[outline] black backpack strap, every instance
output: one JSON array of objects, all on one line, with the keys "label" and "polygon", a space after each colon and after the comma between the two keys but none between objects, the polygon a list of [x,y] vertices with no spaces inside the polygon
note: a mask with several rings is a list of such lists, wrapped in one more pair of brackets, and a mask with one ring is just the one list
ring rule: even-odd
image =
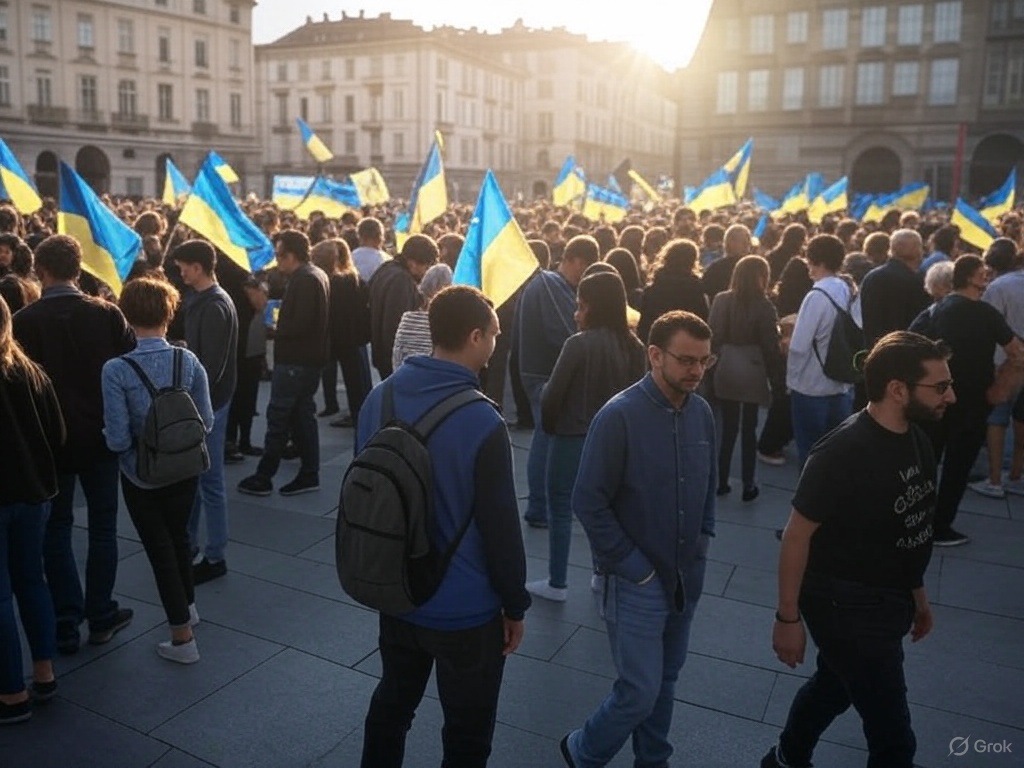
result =
[{"label": "black backpack strap", "polygon": [[182,388],[183,370],[183,350],[179,347],[174,347],[173,372],[172,387],[177,390]]},{"label": "black backpack strap", "polygon": [[140,365],[134,360],[125,354],[120,358],[132,368],[147,390],[152,398],[156,397],[158,393],[156,388],[153,384]]},{"label": "black backpack strap", "polygon": [[486,401],[497,407],[494,403],[481,392],[474,388],[466,388],[444,399],[424,414],[412,428],[425,442],[432,433],[443,421],[458,409],[477,401]]},{"label": "black backpack strap", "polygon": [[849,313],[849,310],[843,310],[840,306],[833,298],[830,294],[821,288],[813,287],[810,291],[815,291],[825,295],[828,300],[838,312],[844,312]]}]

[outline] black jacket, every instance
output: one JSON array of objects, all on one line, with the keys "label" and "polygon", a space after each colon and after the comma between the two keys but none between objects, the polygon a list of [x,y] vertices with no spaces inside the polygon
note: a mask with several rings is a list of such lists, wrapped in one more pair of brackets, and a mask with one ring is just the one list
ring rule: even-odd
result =
[{"label": "black jacket", "polygon": [[929,306],[931,300],[924,288],[922,276],[898,260],[890,258],[886,263],[868,272],[861,285],[861,305],[864,336],[868,348],[872,347],[881,337],[893,331],[908,329],[919,313]]},{"label": "black jacket", "polygon": [[367,287],[356,272],[344,274],[331,274],[330,279],[329,331],[332,355],[336,356],[345,349],[364,345],[370,341],[370,319]]},{"label": "black jacket", "polygon": [[0,484],[0,505],[19,503],[34,504],[41,503],[56,496],[58,488],[54,454],[65,442],[65,428],[59,404],[51,382],[46,378],[44,388],[38,392],[19,372],[0,372],[0,421],[3,425],[3,437],[0,441],[0,473],[4,480]]},{"label": "black jacket", "polygon": [[395,260],[387,262],[378,268],[369,282],[369,302],[371,321],[371,343],[372,361],[377,370],[390,370],[395,335],[403,313],[419,309],[421,299],[415,279],[401,262]]},{"label": "black jacket", "polygon": [[185,340],[188,347],[199,359],[207,374],[212,408],[216,411],[228,404],[235,390],[237,375],[238,319],[234,304],[225,290],[216,284],[203,292],[190,292],[187,298],[184,316]]},{"label": "black jacket", "polygon": [[692,312],[706,321],[709,310],[709,304],[699,278],[693,275],[671,276],[660,273],[653,282],[644,289],[639,308],[641,317],[638,326],[637,335],[646,346],[651,326],[662,314],[674,310],[683,310]]},{"label": "black jacket", "polygon": [[329,282],[327,274],[314,265],[305,263],[290,275],[279,312],[275,337],[274,356],[275,364],[315,367],[323,367],[329,358],[328,314],[329,310]]}]

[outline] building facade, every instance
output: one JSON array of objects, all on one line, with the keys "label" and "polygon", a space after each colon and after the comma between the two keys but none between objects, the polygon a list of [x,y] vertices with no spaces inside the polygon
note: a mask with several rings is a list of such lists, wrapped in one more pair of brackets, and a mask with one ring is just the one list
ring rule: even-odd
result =
[{"label": "building facade", "polygon": [[808,172],[823,172],[830,180],[848,174],[852,192],[886,192],[913,181],[929,181],[934,198],[949,201],[954,194],[983,195],[998,187],[1015,164],[1024,169],[1024,5],[1016,0],[786,0],[716,0],[694,59],[681,80],[680,173],[689,185],[697,182],[731,155],[748,136],[755,139],[751,179],[762,191],[779,196]]},{"label": "building facade", "polygon": [[253,0],[7,0],[0,3],[0,133],[44,195],[56,195],[58,158],[73,166],[96,191],[135,196],[160,196],[166,157],[170,156],[187,176],[194,174],[209,149],[216,149],[237,171],[246,190],[250,176],[255,179],[261,158],[253,114],[254,95],[251,26]]}]

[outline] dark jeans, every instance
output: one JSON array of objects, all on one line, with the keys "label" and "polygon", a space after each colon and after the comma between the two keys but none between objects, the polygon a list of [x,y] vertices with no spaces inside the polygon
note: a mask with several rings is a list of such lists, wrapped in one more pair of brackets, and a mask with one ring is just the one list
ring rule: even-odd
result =
[{"label": "dark jeans", "polygon": [[227,425],[227,442],[244,447],[251,447],[251,429],[256,410],[259,387],[264,359],[261,355],[247,358],[239,362],[236,387],[230,406]]},{"label": "dark jeans", "polygon": [[257,467],[256,474],[268,479],[272,478],[277,472],[285,446],[290,435],[298,449],[301,463],[300,474],[317,475],[319,471],[319,441],[314,396],[320,383],[321,367],[288,365],[276,363],[273,370],[270,400],[266,409],[267,428],[265,438],[264,453]]},{"label": "dark jeans", "polygon": [[869,753],[867,768],[912,768],[916,745],[907,704],[902,642],[911,625],[914,611],[913,599],[909,591],[875,589],[854,583],[806,575],[800,599],[800,608],[810,634],[818,648],[817,670],[795,695],[779,744],[786,764],[796,767],[809,766],[815,745],[833,720],[852,705],[861,717]]},{"label": "dark jeans", "polygon": [[788,393],[773,394],[772,403],[768,410],[758,443],[757,449],[764,454],[779,454],[793,438],[793,430],[790,399]]},{"label": "dark jeans", "polygon": [[[84,618],[88,620],[90,631],[103,631],[113,624],[119,605],[112,597],[118,562],[118,553],[116,528],[118,501],[117,489],[118,461],[114,454],[105,454],[86,469],[58,476],[58,495],[52,500],[50,516],[47,522],[43,548],[44,567],[58,623],[58,635],[75,631]],[[76,476],[84,492],[87,508],[88,542],[84,596],[72,545],[73,512]]]},{"label": "dark jeans", "polygon": [[521,428],[530,429],[534,427],[531,405],[520,375],[518,352],[518,345],[513,342],[509,359],[509,370],[511,386],[516,409],[517,425]]},{"label": "dark jeans", "polygon": [[722,435],[719,452],[718,486],[727,486],[734,447],[739,432],[741,441],[741,476],[744,489],[751,488],[754,484],[757,440],[756,431],[758,415],[758,405],[753,403],[741,403],[737,401],[718,400],[722,423]]},{"label": "dark jeans", "polygon": [[332,409],[338,409],[336,389],[337,383],[337,369],[340,364],[350,416],[355,424],[363,403],[372,388],[372,382],[368,356],[365,345],[344,347],[334,350],[334,357],[325,367],[322,373],[322,379],[325,407]]},{"label": "dark jeans", "polygon": [[190,619],[188,606],[194,602],[194,587],[192,577],[192,558],[187,527],[198,486],[198,478],[193,478],[159,489],[145,489],[138,487],[122,475],[122,491],[129,514],[142,542],[153,571],[161,601],[169,623],[173,628],[187,625]]},{"label": "dark jeans", "polygon": [[435,663],[438,694],[444,715],[442,768],[481,768],[486,765],[490,753],[505,659],[503,655],[503,622],[500,614],[486,624],[466,630],[444,631],[424,628],[381,614],[379,642],[383,669],[381,680],[372,697],[365,723],[361,768],[399,768],[403,761],[407,734]]},{"label": "dark jeans", "polygon": [[941,421],[925,423],[925,427],[932,441],[937,460],[941,460],[942,466],[937,496],[935,516],[935,531],[947,534],[952,525],[966,489],[970,474],[979,451],[985,442],[988,416],[991,409],[986,403],[965,396],[963,400],[949,406]]}]

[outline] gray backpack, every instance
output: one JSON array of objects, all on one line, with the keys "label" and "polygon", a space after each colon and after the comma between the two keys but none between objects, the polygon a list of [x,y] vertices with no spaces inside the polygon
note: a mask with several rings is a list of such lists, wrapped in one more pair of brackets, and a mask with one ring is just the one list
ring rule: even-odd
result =
[{"label": "gray backpack", "polygon": [[465,389],[441,401],[411,426],[394,418],[394,395],[390,381],[382,387],[381,426],[353,459],[342,481],[336,528],[336,564],[340,583],[346,593],[363,605],[393,616],[408,613],[429,600],[439,587],[450,562],[473,518],[470,514],[443,551],[434,544],[434,475],[427,440],[435,429],[456,410],[477,401],[492,402],[476,389]]},{"label": "gray backpack", "polygon": [[206,431],[204,423],[190,394],[182,386],[183,353],[180,348],[174,348],[173,377],[171,386],[157,389],[138,363],[126,355],[121,358],[133,369],[150,394],[151,402],[142,431],[136,442],[138,478],[145,484],[156,487],[163,487],[202,474],[211,466],[206,444]]}]

